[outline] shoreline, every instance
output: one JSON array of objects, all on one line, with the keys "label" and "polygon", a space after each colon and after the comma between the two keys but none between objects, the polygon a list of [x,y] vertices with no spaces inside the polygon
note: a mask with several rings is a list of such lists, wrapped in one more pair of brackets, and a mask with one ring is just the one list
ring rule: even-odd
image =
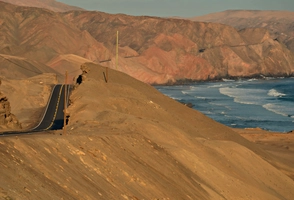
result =
[{"label": "shoreline", "polygon": [[199,83],[214,82],[226,82],[230,81],[247,80],[253,79],[260,80],[266,80],[279,79],[294,78],[294,74],[290,74],[292,75],[278,76],[266,76],[262,75],[250,76],[238,77],[230,76],[213,79],[201,80],[183,79],[177,80],[174,82],[169,82],[162,84],[155,84],[157,83],[149,84],[154,87],[159,86],[173,86],[186,85]]}]

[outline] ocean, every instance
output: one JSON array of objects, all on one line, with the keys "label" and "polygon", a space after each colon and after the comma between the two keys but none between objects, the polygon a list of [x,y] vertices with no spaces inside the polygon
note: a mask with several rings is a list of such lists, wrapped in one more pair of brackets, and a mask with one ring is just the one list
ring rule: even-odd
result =
[{"label": "ocean", "polygon": [[267,78],[263,79],[252,79],[226,80],[215,82],[199,82],[187,85],[165,86],[155,86],[155,88],[164,94],[182,103],[192,103],[194,109],[219,122],[228,126],[236,128],[254,128],[258,127],[269,131],[288,132],[294,129],[294,78]]}]

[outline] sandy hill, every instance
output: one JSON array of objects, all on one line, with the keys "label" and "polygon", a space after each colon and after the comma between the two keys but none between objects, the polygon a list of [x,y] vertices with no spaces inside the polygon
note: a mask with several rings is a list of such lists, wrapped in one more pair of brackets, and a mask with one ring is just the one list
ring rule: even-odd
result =
[{"label": "sandy hill", "polygon": [[66,72],[68,76],[67,83],[72,84],[73,84],[74,79],[79,75],[80,75],[80,68],[81,64],[88,62],[92,62],[91,61],[85,58],[72,54],[63,54],[54,58],[47,63],[47,65],[51,68],[64,75],[63,77],[64,77]]},{"label": "sandy hill", "polygon": [[[294,53],[288,50],[284,45],[270,37],[269,33],[263,29],[244,31],[238,31],[233,27],[221,24],[201,22],[194,22],[190,20],[178,19],[170,19],[144,16],[138,17],[123,15],[111,15],[103,12],[75,11],[69,11],[62,14],[45,9],[28,7],[22,7],[0,2],[0,33],[3,38],[0,42],[0,53],[25,58],[39,62],[51,67],[64,75],[65,68],[73,72],[77,65],[73,62],[56,62],[65,56],[72,55],[98,63],[124,72],[141,81],[152,84],[162,84],[193,80],[193,81],[217,79],[232,77],[254,77],[262,75],[267,76],[292,76],[294,72]],[[119,64],[116,68],[116,36],[119,30]]]},{"label": "sandy hill", "polygon": [[222,12],[214,13],[198,17],[190,18],[195,21],[200,21],[220,23],[226,24],[235,27],[240,30],[246,28],[252,27],[259,28],[266,28],[270,33],[273,38],[283,43],[292,51],[294,51],[294,12],[286,11],[269,11],[247,10],[230,10]]},{"label": "sandy hill", "polygon": [[[105,79],[106,68],[90,63],[82,65],[83,72],[81,85],[77,85],[70,98],[71,103],[67,111],[69,118],[66,135],[61,135],[63,131],[58,131],[25,136],[0,138],[1,168],[0,197],[7,199],[184,199],[290,199],[294,196],[294,182],[289,176],[293,171],[287,162],[280,163],[273,154],[248,141],[232,130],[206,117],[202,114],[179,103],[165,96],[149,85],[140,82],[126,74],[109,69],[109,78],[106,84]],[[291,152],[292,146],[284,151]]]},{"label": "sandy hill", "polygon": [[[71,65],[72,69],[68,67],[64,66],[64,62],[59,62],[59,67],[56,67],[57,60],[65,57],[71,53],[76,55],[76,57],[83,56],[92,60],[90,61],[96,61],[103,60],[105,56],[97,52],[106,52],[107,57],[108,56],[106,48],[100,43],[90,36],[90,34],[75,27],[74,25],[63,20],[58,14],[48,10],[38,8],[22,7],[18,7],[13,5],[0,2],[0,8],[1,24],[0,32],[3,36],[3,40],[0,40],[2,56],[0,61],[3,66],[10,67],[13,63],[17,63],[18,68],[14,67],[15,70],[13,75],[11,71],[7,71],[1,75],[10,78],[9,77],[21,74],[18,78],[28,77],[35,73],[40,72],[46,73],[49,72],[58,72],[63,75],[66,70],[71,72],[75,70],[76,63]],[[11,58],[5,60],[3,56],[9,57]],[[22,70],[25,68],[27,69],[29,64],[29,70]],[[2,71],[6,69],[0,68]],[[71,76],[75,75],[73,72]],[[84,60],[88,59],[82,58]]]},{"label": "sandy hill", "polygon": [[4,77],[10,79],[19,79],[31,77],[39,75],[45,73],[54,73],[58,80],[60,81],[64,80],[63,75],[59,73],[59,72],[48,66],[44,64],[37,62],[37,61],[15,56],[6,55],[4,54],[0,54],[0,61],[1,65],[0,70],[0,77]]},{"label": "sandy hill", "polygon": [[2,2],[6,2],[12,4],[20,6],[33,7],[45,8],[56,12],[64,12],[72,10],[83,10],[83,9],[78,7],[72,6],[53,0],[15,0],[1,0]]},{"label": "sandy hill", "polygon": [[43,73],[41,74],[32,76],[28,78],[21,78],[16,79],[16,80],[12,78],[8,79],[3,77],[0,77],[2,83],[0,87],[0,91],[7,97],[11,107],[11,112],[16,115],[17,118],[20,119],[23,129],[27,129],[35,126],[40,120],[44,111],[44,109],[47,104],[51,91],[53,85],[58,83],[59,78],[64,81],[63,77],[56,77],[56,73]]}]

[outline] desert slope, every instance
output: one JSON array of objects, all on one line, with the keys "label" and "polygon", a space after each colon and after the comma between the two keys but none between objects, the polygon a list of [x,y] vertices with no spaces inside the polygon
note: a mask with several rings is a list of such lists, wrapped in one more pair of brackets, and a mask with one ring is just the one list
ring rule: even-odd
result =
[{"label": "desert slope", "polygon": [[68,5],[54,0],[25,0],[27,1],[19,0],[2,0],[0,1],[4,2],[20,6],[33,7],[43,8],[51,10],[57,12],[64,12],[72,10],[84,10],[81,8],[77,7]]},{"label": "desert slope", "polygon": [[39,75],[43,73],[54,73],[58,80],[60,81],[64,80],[63,75],[51,68],[46,65],[33,60],[27,59],[22,57],[12,56],[4,54],[0,54],[0,61],[1,65],[0,72],[1,73],[0,77],[4,77],[8,79],[18,79],[27,78]]},{"label": "desert slope", "polygon": [[[1,78],[2,83],[0,87],[0,91],[4,93],[10,103],[11,111],[19,120],[23,129],[28,129],[33,127],[37,125],[42,117],[43,113],[48,101],[53,85],[58,84],[58,78],[55,73],[44,73],[27,78],[9,79],[5,78]],[[0,128],[0,132],[6,130]]]},{"label": "desert slope", "polygon": [[0,2],[0,16],[1,18],[0,23],[1,25],[0,32],[2,36],[0,52],[4,54],[9,55],[26,58],[32,60],[37,61],[46,65],[48,62],[57,57],[64,54],[74,54],[85,58],[95,62],[98,62],[109,56],[107,50],[101,43],[97,41],[86,31],[82,31],[73,24],[62,18],[59,13],[40,8],[20,7],[2,2]]},{"label": "desert slope", "polygon": [[68,109],[69,120],[67,135],[60,135],[63,131],[58,131],[18,137],[1,138],[0,143],[2,181],[0,185],[0,196],[4,198],[23,199],[98,199],[253,199],[289,199],[293,197],[294,181],[280,170],[269,163],[265,159],[276,159],[272,155],[242,137],[231,129],[220,124],[206,117],[202,114],[179,103],[165,96],[152,87],[136,80],[128,75],[117,71],[109,70],[109,79],[106,84],[104,77],[105,68],[95,64],[89,63],[83,65],[83,81],[72,93],[70,98],[71,104]]},{"label": "desert slope", "polygon": [[[0,32],[2,36],[0,52],[2,54],[25,58],[53,67],[57,71],[64,74],[65,69],[72,71],[76,68],[76,64],[66,60],[66,56],[71,55],[83,58],[126,73],[139,80],[151,84],[163,84],[187,81],[197,81],[236,77],[281,76],[292,76],[294,72],[294,54],[276,39],[271,37],[267,29],[245,30],[239,31],[230,26],[216,23],[197,22],[181,19],[171,19],[143,16],[137,17],[120,14],[115,15],[94,11],[70,11],[63,13],[59,13],[40,8],[22,7],[0,2]],[[116,67],[116,34],[119,30],[119,45],[118,49],[119,63]]]}]

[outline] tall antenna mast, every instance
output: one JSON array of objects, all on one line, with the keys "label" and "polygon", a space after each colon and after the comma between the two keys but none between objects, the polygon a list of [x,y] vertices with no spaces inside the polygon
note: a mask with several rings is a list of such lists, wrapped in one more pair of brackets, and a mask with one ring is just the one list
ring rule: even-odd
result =
[{"label": "tall antenna mast", "polygon": [[117,31],[116,45],[116,70],[118,67],[118,47],[119,35],[119,31]]}]

